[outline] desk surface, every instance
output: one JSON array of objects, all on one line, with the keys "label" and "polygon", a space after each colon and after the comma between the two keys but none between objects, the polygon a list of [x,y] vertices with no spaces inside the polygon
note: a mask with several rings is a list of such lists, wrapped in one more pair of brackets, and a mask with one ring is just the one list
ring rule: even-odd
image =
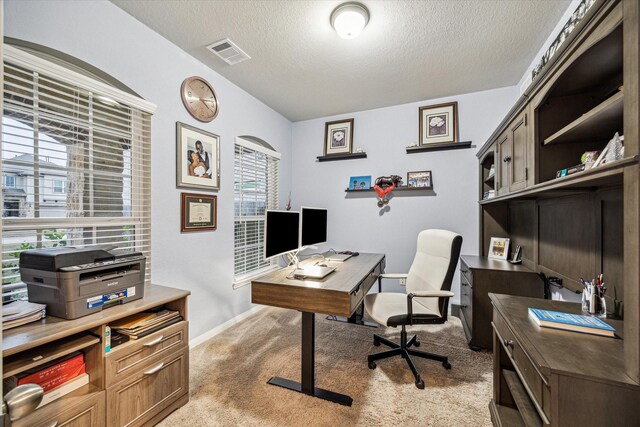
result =
[{"label": "desk surface", "polygon": [[461,255],[460,257],[463,262],[471,269],[513,272],[532,273],[536,274],[534,271],[521,264],[512,264],[506,260],[491,259],[491,258],[472,255]]},{"label": "desk surface", "polygon": [[[528,307],[581,314],[580,304],[567,302],[496,294],[489,294],[493,305],[503,317],[511,330],[517,337],[518,341],[525,345],[527,352],[542,373],[548,378],[552,372],[570,376],[635,387],[639,386],[625,374],[624,362],[623,339],[611,338],[535,326],[528,316]],[[606,322],[615,328],[619,334],[623,335],[623,321],[606,319]]]},{"label": "desk surface", "polygon": [[[288,278],[293,270],[293,266],[286,267],[268,274],[252,281],[252,303],[312,312],[330,314],[347,317],[351,314],[353,302],[364,297],[359,293],[369,291],[360,288],[364,281],[367,288],[371,286],[384,267],[385,256],[381,254],[372,254],[362,253],[358,256],[350,258],[344,262],[324,262],[327,266],[336,267],[335,271],[321,280],[304,279],[306,280]],[[318,259],[304,260],[301,265],[314,264]]]}]

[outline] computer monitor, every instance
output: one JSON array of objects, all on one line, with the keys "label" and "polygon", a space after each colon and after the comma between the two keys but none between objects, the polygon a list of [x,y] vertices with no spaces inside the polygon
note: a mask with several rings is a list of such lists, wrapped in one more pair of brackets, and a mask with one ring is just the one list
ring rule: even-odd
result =
[{"label": "computer monitor", "polygon": [[300,218],[300,213],[296,211],[288,211],[268,210],[264,213],[266,218],[265,225],[265,259],[268,259],[291,252],[293,252],[299,249]]},{"label": "computer monitor", "polygon": [[301,247],[323,243],[327,242],[327,209],[320,208],[302,207],[301,210],[301,220],[300,243]]}]

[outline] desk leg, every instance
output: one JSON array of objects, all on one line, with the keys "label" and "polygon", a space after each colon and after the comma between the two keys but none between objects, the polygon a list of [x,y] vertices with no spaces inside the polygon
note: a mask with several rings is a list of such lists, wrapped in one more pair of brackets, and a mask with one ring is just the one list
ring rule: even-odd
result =
[{"label": "desk leg", "polygon": [[353,399],[349,396],[318,388],[315,387],[315,314],[308,312],[302,312],[302,334],[301,383],[278,377],[273,377],[267,383],[282,387],[333,402],[347,406],[352,406]]},{"label": "desk leg", "polygon": [[377,323],[370,321],[364,320],[364,304],[362,301],[360,305],[354,312],[350,317],[346,317],[340,316],[330,315],[325,318],[328,320],[353,324],[375,328],[380,327]]}]

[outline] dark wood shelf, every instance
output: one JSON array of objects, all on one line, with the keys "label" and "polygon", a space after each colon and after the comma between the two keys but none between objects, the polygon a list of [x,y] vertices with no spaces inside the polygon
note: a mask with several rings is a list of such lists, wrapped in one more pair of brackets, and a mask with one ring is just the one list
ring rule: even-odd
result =
[{"label": "dark wood shelf", "polygon": [[[434,187],[415,187],[399,186],[401,187],[396,187],[393,191],[393,192],[400,191],[432,191]],[[359,193],[370,192],[374,192],[376,191],[373,188],[362,190],[357,190],[345,189],[345,192],[350,193]]]},{"label": "dark wood shelf", "polygon": [[564,127],[549,137],[544,140],[544,145],[564,142],[581,141],[589,139],[611,138],[616,130],[622,132],[623,112],[623,92],[620,91]]},{"label": "dark wood shelf", "polygon": [[411,154],[416,153],[434,151],[441,151],[459,149],[464,149],[471,148],[472,141],[465,141],[461,142],[451,143],[436,144],[432,144],[421,146],[410,147],[406,147],[407,154]]},{"label": "dark wood shelf", "polygon": [[334,161],[339,160],[346,160],[364,158],[368,157],[364,151],[360,153],[355,153],[335,154],[322,156],[318,156],[317,159],[318,162]]},{"label": "dark wood shelf", "polygon": [[616,162],[610,163],[578,173],[537,184],[525,189],[489,199],[478,201],[481,205],[514,199],[535,198],[551,193],[570,192],[582,192],[593,187],[622,184],[624,167],[638,162],[639,156],[637,155],[632,157],[623,159]]}]

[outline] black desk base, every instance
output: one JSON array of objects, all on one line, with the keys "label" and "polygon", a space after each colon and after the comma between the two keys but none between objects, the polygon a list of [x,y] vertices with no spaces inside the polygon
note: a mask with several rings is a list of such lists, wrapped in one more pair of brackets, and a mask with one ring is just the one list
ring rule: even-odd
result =
[{"label": "black desk base", "polygon": [[269,380],[268,384],[279,386],[298,392],[347,406],[352,406],[353,399],[349,396],[318,388],[315,387],[315,314],[310,312],[302,312],[302,346],[301,369],[301,382],[297,382],[279,377],[274,377]]},{"label": "black desk base", "polygon": [[365,320],[364,319],[364,302],[362,302],[357,310],[349,317],[330,315],[326,317],[327,320],[353,324],[375,328],[380,327],[377,323]]}]

